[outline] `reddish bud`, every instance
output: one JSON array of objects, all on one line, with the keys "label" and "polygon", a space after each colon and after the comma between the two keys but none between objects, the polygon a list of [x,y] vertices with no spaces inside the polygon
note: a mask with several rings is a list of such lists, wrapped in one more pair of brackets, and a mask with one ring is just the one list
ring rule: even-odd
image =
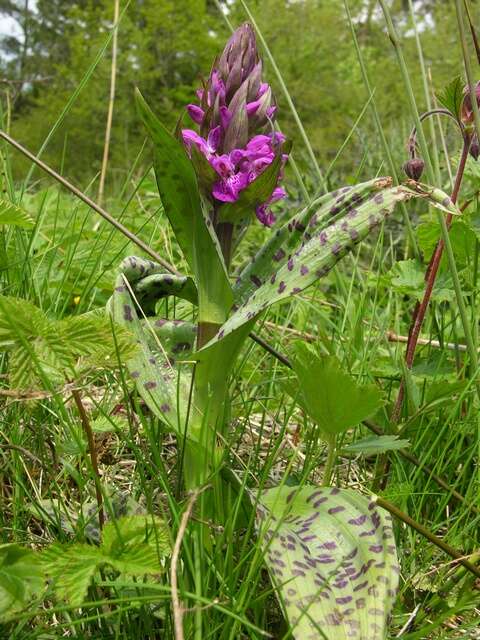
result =
[{"label": "reddish bud", "polygon": [[472,141],[469,150],[470,155],[474,158],[475,162],[477,160],[480,154],[480,147],[477,135],[475,134],[472,139]]},{"label": "reddish bud", "polygon": [[419,157],[412,158],[403,164],[403,169],[407,177],[416,181],[420,179],[424,169],[425,164],[423,160]]}]

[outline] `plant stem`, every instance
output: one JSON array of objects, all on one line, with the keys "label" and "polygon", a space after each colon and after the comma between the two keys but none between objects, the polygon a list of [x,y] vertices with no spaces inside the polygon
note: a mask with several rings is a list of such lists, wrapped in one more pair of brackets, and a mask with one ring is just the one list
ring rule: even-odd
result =
[{"label": "plant stem", "polygon": [[118,28],[119,10],[119,0],[114,0],[114,22],[112,42],[112,58],[111,67],[110,90],[104,146],[103,155],[98,192],[98,202],[101,206],[103,202],[105,179],[107,170],[111,135],[116,85],[117,57]]},{"label": "plant stem", "polygon": [[79,391],[73,388],[72,393],[76,405],[80,415],[81,422],[87,438],[89,453],[92,467],[94,474],[96,497],[98,508],[98,514],[100,530],[102,530],[105,522],[103,506],[103,498],[101,488],[101,483],[96,450],[93,432],[84,406]]},{"label": "plant stem", "polygon": [[[445,241],[442,237],[438,241],[427,268],[425,279],[426,284],[423,298],[421,302],[416,305],[409,330],[408,340],[406,349],[405,362],[408,369],[412,369],[416,348],[421,330],[431,297],[436,278],[445,246]],[[451,195],[451,199],[454,204],[457,201],[460,189],[470,145],[470,138],[465,136],[460,160],[457,170],[453,190]],[[405,392],[405,382],[403,378],[401,383],[391,418],[392,424],[397,424],[400,418]],[[450,212],[445,219],[441,214],[439,219],[444,222],[447,233],[451,225],[453,216]]]},{"label": "plant stem", "polygon": [[432,532],[403,512],[390,502],[379,496],[374,496],[374,502],[391,513],[394,516],[415,530],[450,556],[455,559],[473,574],[480,579],[480,568],[465,559],[465,554],[452,547],[436,536]]},{"label": "plant stem", "polygon": [[323,479],[322,486],[330,486],[331,480],[336,458],[336,441],[334,436],[327,440],[328,451],[327,454],[327,458],[325,466]]}]

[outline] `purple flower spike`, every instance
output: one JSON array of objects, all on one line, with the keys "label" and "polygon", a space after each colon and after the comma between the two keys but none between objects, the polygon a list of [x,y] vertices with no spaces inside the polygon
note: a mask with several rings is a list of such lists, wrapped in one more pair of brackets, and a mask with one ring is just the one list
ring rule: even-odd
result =
[{"label": "purple flower spike", "polygon": [[[241,194],[274,160],[280,153],[281,163],[277,181],[281,179],[287,155],[280,151],[286,136],[273,130],[272,125],[277,110],[269,84],[262,81],[262,63],[258,56],[255,34],[252,26],[247,23],[237,29],[227,43],[223,52],[214,65],[207,81],[196,93],[200,104],[189,104],[186,108],[192,121],[200,126],[200,133],[187,128],[182,131],[183,141],[199,175],[202,189],[207,191],[206,195],[219,207],[223,203],[234,203],[240,198]],[[267,201],[256,206],[256,217],[267,226],[271,226],[276,219],[269,206],[286,196],[285,190],[277,186]],[[205,167],[191,152],[193,144],[206,159],[216,173],[216,178],[209,176],[205,179]]]}]

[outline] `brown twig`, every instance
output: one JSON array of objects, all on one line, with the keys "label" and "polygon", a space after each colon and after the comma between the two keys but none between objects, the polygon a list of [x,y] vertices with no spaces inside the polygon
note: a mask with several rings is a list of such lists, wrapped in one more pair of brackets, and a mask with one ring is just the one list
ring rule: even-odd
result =
[{"label": "brown twig", "polygon": [[76,405],[80,415],[81,422],[87,438],[90,458],[92,467],[94,474],[96,497],[98,508],[98,513],[100,530],[102,530],[105,522],[103,506],[103,498],[101,489],[100,474],[98,464],[97,454],[95,445],[94,436],[89,419],[79,393],[77,389],[73,389],[72,394]]},{"label": "brown twig", "polygon": [[[449,343],[441,343],[437,340],[421,338],[418,338],[417,343],[419,345],[425,346],[429,346],[433,348],[444,348],[449,350],[466,352],[468,350],[467,346],[463,344]],[[388,331],[386,335],[389,342],[393,342],[402,343],[408,344],[409,339],[408,336],[397,335],[394,331]],[[478,350],[480,354],[480,347]]]},{"label": "brown twig", "polygon": [[403,512],[390,502],[379,496],[374,496],[373,500],[381,507],[387,510],[395,517],[414,529],[433,544],[441,549],[451,557],[464,566],[469,571],[478,578],[480,578],[480,568],[467,560],[465,554],[452,547],[436,536],[432,532]]}]

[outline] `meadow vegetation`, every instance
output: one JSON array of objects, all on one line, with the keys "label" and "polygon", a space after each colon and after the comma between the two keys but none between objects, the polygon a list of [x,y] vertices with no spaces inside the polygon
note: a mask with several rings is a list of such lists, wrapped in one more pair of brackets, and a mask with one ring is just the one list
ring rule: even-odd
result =
[{"label": "meadow vegetation", "polygon": [[1,40],[0,369],[0,638],[23,640],[67,638],[281,639],[480,638],[479,363],[479,210],[480,54],[476,26],[480,17],[475,1],[385,0],[316,1],[164,0],[0,2],[0,13],[16,21],[17,29]]}]

